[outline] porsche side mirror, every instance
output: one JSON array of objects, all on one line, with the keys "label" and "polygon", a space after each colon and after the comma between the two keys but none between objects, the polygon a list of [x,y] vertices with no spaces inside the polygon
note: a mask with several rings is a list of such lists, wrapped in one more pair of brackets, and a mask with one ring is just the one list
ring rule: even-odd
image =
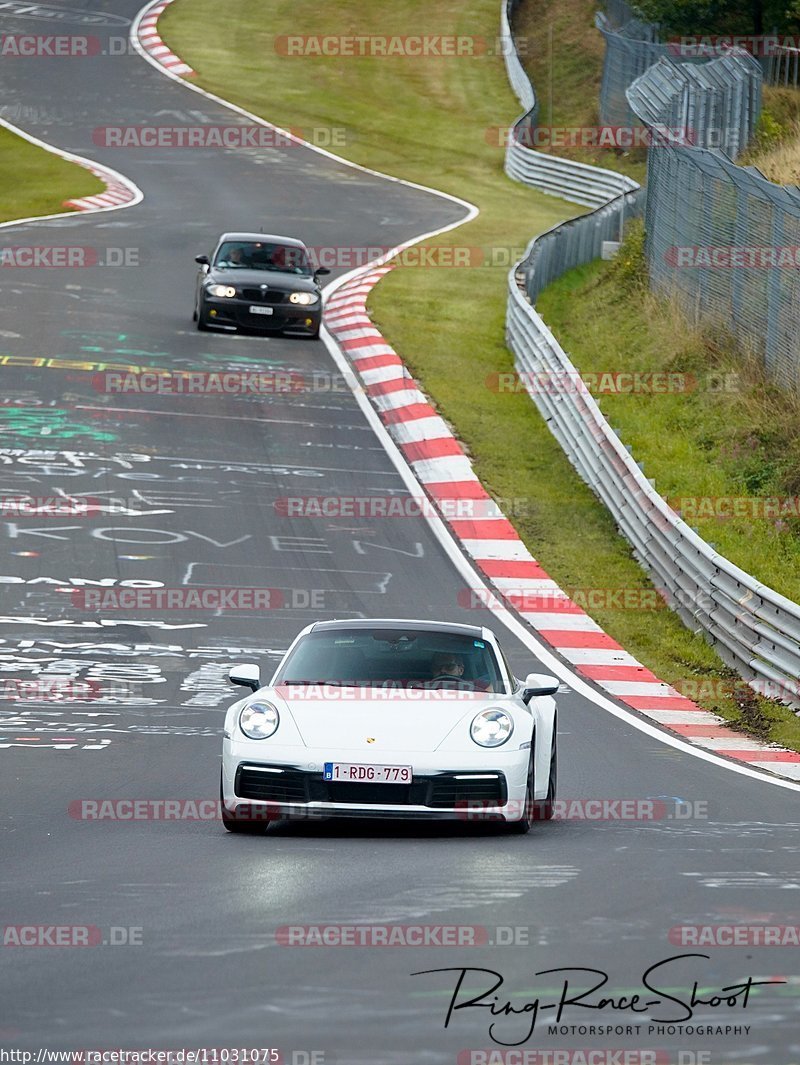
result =
[{"label": "porsche side mirror", "polygon": [[558,679],[550,675],[544,674],[531,673],[527,675],[523,687],[522,698],[527,705],[532,697],[543,696],[553,695],[557,693],[560,683]]},{"label": "porsche side mirror", "polygon": [[254,692],[258,691],[261,686],[260,673],[260,666],[249,663],[241,663],[232,667],[229,673],[229,679],[232,684],[248,687]]},{"label": "porsche side mirror", "polygon": [[318,267],[314,272],[314,277],[329,275],[332,271],[326,267]]},{"label": "porsche side mirror", "polygon": [[208,255],[203,254],[195,256],[195,262],[201,265],[210,265],[210,260]]}]

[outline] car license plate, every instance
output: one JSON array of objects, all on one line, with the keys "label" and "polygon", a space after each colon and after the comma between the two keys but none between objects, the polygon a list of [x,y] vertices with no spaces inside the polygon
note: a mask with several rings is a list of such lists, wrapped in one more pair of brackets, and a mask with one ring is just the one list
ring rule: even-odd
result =
[{"label": "car license plate", "polygon": [[254,306],[250,306],[248,311],[252,314],[267,315],[273,315],[273,307]]},{"label": "car license plate", "polygon": [[367,764],[337,763],[325,763],[323,779],[329,781],[337,781],[375,783],[399,783],[408,784],[412,782],[412,767],[407,765],[399,766]]}]

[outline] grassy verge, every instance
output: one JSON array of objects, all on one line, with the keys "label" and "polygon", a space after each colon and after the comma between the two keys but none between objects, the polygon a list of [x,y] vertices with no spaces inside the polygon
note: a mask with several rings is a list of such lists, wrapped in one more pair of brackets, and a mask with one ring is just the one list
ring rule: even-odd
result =
[{"label": "grassy verge", "polygon": [[[399,0],[391,6],[364,5],[356,0],[336,0],[307,9],[287,0],[274,2],[267,26],[258,0],[242,0],[221,24],[213,0],[179,0],[162,16],[162,36],[199,74],[198,83],[282,125],[347,128],[347,143],[339,152],[359,162],[463,196],[480,206],[481,216],[440,243],[512,249],[570,212],[568,207],[505,179],[501,152],[487,144],[486,129],[507,123],[518,113],[500,58],[446,60],[289,58],[275,54],[273,37],[282,34],[383,34],[420,32],[475,34],[495,39],[498,17],[496,0],[477,0],[467,7],[459,0]],[[566,589],[644,589],[650,586],[604,508],[578,478],[528,398],[520,394],[498,393],[486,385],[490,375],[513,370],[512,358],[503,341],[506,267],[486,265],[468,270],[398,268],[382,281],[370,298],[370,312],[468,448],[483,484],[501,500],[524,500],[524,511],[510,514],[531,551]],[[729,684],[731,675],[701,638],[688,632],[671,612],[608,608],[590,611],[606,629],[644,663],[670,683]],[[789,745],[800,746],[800,722],[787,711],[744,693],[734,697],[712,686],[698,692],[698,703],[722,713],[736,726]]]},{"label": "grassy verge", "polygon": [[9,221],[17,218],[56,213],[69,210],[63,206],[64,200],[99,194],[105,189],[104,184],[87,170],[34,145],[5,128],[0,128],[0,221]]},{"label": "grassy verge", "polygon": [[[700,535],[736,564],[795,601],[800,600],[800,517],[790,511],[759,514],[759,503],[800,497],[800,403],[795,395],[768,383],[757,363],[746,360],[718,330],[703,332],[687,322],[671,301],[658,300],[645,289],[645,262],[634,268],[642,226],[637,226],[614,264],[597,261],[564,276],[543,293],[536,306],[583,373],[615,371],[665,372],[677,374],[676,387],[691,390],[639,395],[597,394],[599,405],[663,496],[671,500]],[[739,516],[712,500],[743,499]]]},{"label": "grassy verge", "polygon": [[165,41],[199,73],[194,81],[277,123],[297,128],[313,142],[315,130],[343,130],[344,144],[334,149],[355,162],[472,199],[485,217],[458,231],[458,244],[493,243],[501,247],[525,245],[531,234],[581,210],[508,181],[503,174],[504,151],[498,142],[497,129],[515,119],[520,108],[507,83],[502,58],[489,55],[452,57],[293,57],[277,54],[275,40],[285,35],[373,35],[438,34],[482,36],[494,43],[499,27],[495,0],[479,0],[468,8],[457,0],[398,0],[392,4],[366,5],[357,0],[342,0],[306,6],[287,0],[275,0],[266,19],[260,0],[240,0],[209,37],[208,28],[219,9],[212,0],[179,1],[166,10],[159,23]]},{"label": "grassy verge", "polygon": [[796,185],[800,183],[800,92],[795,88],[765,87],[763,93],[763,107],[754,143],[737,161],[742,165],[756,165],[769,180],[779,184]]}]

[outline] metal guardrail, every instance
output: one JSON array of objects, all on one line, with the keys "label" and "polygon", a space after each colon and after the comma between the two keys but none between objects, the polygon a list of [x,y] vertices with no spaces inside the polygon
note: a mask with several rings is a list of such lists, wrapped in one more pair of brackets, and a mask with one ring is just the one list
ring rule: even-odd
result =
[{"label": "metal guardrail", "polygon": [[508,78],[525,112],[512,127],[506,149],[505,172],[511,178],[545,193],[567,199],[587,207],[598,207],[624,191],[639,188],[638,184],[624,174],[560,158],[531,148],[538,119],[538,107],[534,89],[518,57],[511,28],[511,16],[520,0],[501,0],[501,36]]},{"label": "metal guardrail", "polygon": [[566,199],[588,207],[598,207],[622,192],[639,188],[638,183],[622,174],[563,159],[524,147],[516,139],[512,139],[507,149],[505,171],[508,176],[540,191]]},{"label": "metal guardrail", "polygon": [[[572,363],[532,305],[540,291],[567,270],[598,257],[603,240],[617,240],[624,218],[642,211],[646,190],[636,187],[591,212],[552,228],[529,243],[525,258],[509,272],[506,340],[528,392],[575,469],[610,511],[620,531],[632,545],[635,556],[688,628],[705,636],[724,661],[761,692],[800,709],[800,607],[739,568],[699,537],[657,492],[608,423]],[[683,156],[719,154],[702,149],[683,148]],[[503,0],[503,33],[509,32],[507,1]],[[565,183],[563,196],[574,199],[571,188]]]},{"label": "metal guardrail", "polygon": [[501,30],[500,34],[508,79],[521,105],[527,114],[532,112],[534,121],[537,104],[534,88],[520,60],[515,44],[511,27],[511,16],[521,0],[501,0]]},{"label": "metal guardrail", "polygon": [[646,197],[646,189],[638,188],[619,195],[607,203],[589,213],[556,225],[533,240],[526,251],[526,256],[514,269],[517,282],[525,291],[532,305],[544,289],[570,269],[601,257],[603,243],[621,241],[624,224],[632,218],[642,216]]}]

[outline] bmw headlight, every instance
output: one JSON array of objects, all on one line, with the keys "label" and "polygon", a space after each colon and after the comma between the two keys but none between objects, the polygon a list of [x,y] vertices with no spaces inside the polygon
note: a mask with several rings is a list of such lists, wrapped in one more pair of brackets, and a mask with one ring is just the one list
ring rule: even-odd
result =
[{"label": "bmw headlight", "polygon": [[309,292],[292,292],[289,296],[289,302],[295,304],[307,306],[317,303],[319,299],[317,294]]},{"label": "bmw headlight", "polygon": [[239,724],[243,733],[251,739],[261,739],[268,738],[274,734],[279,724],[279,715],[277,709],[269,703],[263,702],[253,702],[244,707],[240,713]]},{"label": "bmw headlight", "polygon": [[506,742],[513,732],[513,722],[510,716],[500,709],[490,709],[481,712],[473,719],[470,729],[471,738],[479,745],[485,747],[497,747]]},{"label": "bmw headlight", "polygon": [[212,284],[207,287],[207,292],[211,295],[217,297],[224,297],[231,298],[236,296],[236,287],[217,284]]}]

